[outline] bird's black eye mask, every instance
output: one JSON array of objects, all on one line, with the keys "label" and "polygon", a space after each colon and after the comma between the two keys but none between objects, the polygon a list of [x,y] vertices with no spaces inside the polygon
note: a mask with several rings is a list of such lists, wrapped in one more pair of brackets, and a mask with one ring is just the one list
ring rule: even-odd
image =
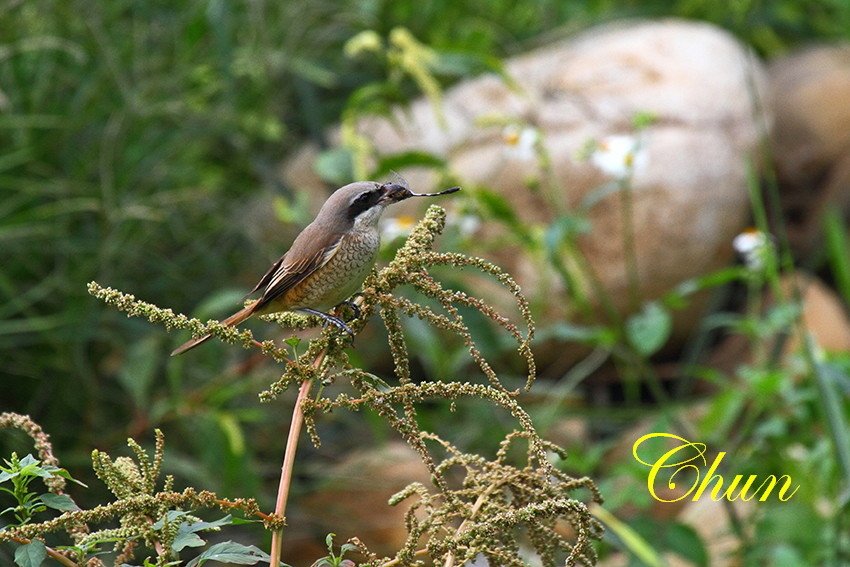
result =
[{"label": "bird's black eye mask", "polygon": [[380,199],[383,193],[381,185],[370,190],[364,191],[355,197],[349,206],[348,211],[348,219],[353,221],[362,213],[374,206]]}]

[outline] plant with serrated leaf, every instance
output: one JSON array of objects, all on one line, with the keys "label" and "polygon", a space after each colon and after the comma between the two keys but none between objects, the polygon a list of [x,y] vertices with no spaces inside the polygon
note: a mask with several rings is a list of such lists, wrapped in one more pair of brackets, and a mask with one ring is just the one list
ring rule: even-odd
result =
[{"label": "plant with serrated leaf", "polygon": [[32,521],[35,514],[46,511],[48,508],[61,511],[76,510],[77,506],[69,496],[50,492],[44,493],[39,493],[32,490],[30,485],[35,479],[48,480],[58,477],[76,482],[67,471],[51,464],[43,463],[30,454],[20,459],[16,453],[12,453],[11,459],[4,459],[5,466],[0,465],[0,491],[12,496],[16,504],[0,511],[0,515],[12,516],[15,520],[12,525],[23,525]]},{"label": "plant with serrated leaf", "polygon": [[354,567],[354,562],[344,558],[345,554],[353,550],[358,549],[356,545],[349,543],[341,544],[339,554],[337,556],[334,551],[334,538],[336,534],[331,533],[326,536],[326,543],[328,551],[328,555],[315,561],[311,567]]},{"label": "plant with serrated leaf", "polygon": [[[116,566],[134,567],[134,558],[139,555],[142,567],[163,567],[181,565],[180,551],[207,545],[201,534],[218,531],[224,526],[247,522],[228,515],[214,521],[204,521],[195,514],[202,509],[240,510],[247,516],[255,516],[272,527],[280,523],[278,518],[260,512],[255,501],[248,499],[226,500],[211,492],[187,488],[180,492],[174,491],[171,476],[161,478],[164,444],[162,432],[155,430],[155,450],[152,456],[133,439],[127,442],[136,459],[124,456],[113,458],[98,450],[92,452],[93,469],[115,497],[115,501],[82,511],[66,494],[37,495],[27,489],[32,479],[42,478],[48,481],[57,477],[73,480],[67,472],[54,465],[44,464],[31,456],[20,459],[13,455],[2,470],[6,481],[14,483],[17,490],[3,489],[11,494],[17,494],[21,504],[15,508],[19,521],[0,530],[0,539],[20,544],[15,553],[15,562],[21,567],[38,567],[48,557],[67,567],[99,567],[104,565],[98,555],[112,554]],[[211,547],[195,558],[193,565],[200,565],[209,560],[249,565],[268,560],[267,554],[254,547],[231,542],[222,542]],[[63,530],[72,544],[48,548],[42,540]],[[3,413],[2,425],[34,425],[26,416]],[[32,523],[32,514],[43,511],[49,507],[64,513],[55,518]],[[54,460],[46,436],[42,435],[41,441],[48,459]],[[141,552],[150,549],[151,554]]]}]

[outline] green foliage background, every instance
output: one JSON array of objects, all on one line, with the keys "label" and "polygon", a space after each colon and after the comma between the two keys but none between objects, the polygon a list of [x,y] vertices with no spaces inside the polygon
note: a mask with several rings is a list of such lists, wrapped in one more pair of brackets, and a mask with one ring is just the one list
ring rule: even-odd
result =
[{"label": "green foliage background", "polygon": [[[237,301],[262,266],[278,255],[304,218],[297,215],[271,238],[248,229],[253,207],[279,198],[296,200],[279,178],[280,162],[305,140],[322,141],[325,128],[338,122],[348,95],[363,84],[383,80],[380,65],[345,59],[341,46],[359,31],[374,30],[384,37],[395,26],[405,26],[422,42],[443,53],[470,55],[473,62],[501,58],[592,25],[620,18],[676,16],[706,20],[725,27],[768,58],[809,42],[850,39],[850,5],[844,0],[704,0],[652,1],[580,0],[291,1],[161,0],[152,1],[6,0],[0,4],[0,354],[0,408],[32,414],[53,437],[64,467],[85,467],[92,447],[107,449],[122,445],[127,435],[149,434],[154,426],[171,427],[169,463],[182,478],[227,494],[256,495],[268,503],[286,416],[258,406],[254,395],[270,378],[261,371],[247,374],[221,364],[232,356],[214,347],[190,362],[166,359],[176,339],[104,308],[86,294],[85,283],[94,279],[164,306],[206,317]],[[482,66],[470,65],[439,77],[447,83],[482,71]],[[401,85],[400,99],[416,95],[413,83]],[[344,432],[348,426],[341,416],[328,427]],[[366,432],[380,439],[381,430]]]}]

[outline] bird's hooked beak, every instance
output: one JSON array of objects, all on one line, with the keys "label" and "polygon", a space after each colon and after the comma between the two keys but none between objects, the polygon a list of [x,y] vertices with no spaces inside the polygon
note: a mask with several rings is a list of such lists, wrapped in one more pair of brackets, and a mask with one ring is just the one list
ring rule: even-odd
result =
[{"label": "bird's hooked beak", "polygon": [[381,186],[382,194],[379,203],[388,204],[399,202],[413,196],[410,190],[406,187],[396,183],[386,183]]}]

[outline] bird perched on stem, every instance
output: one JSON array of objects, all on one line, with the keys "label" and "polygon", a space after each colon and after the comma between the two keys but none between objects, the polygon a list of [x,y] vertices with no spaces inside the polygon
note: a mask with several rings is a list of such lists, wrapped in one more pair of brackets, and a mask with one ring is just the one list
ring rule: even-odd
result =
[{"label": "bird perched on stem", "polygon": [[[300,311],[316,315],[348,333],[354,334],[343,320],[326,311],[343,303],[358,290],[374,264],[380,243],[380,234],[377,227],[381,214],[388,205],[413,197],[435,196],[459,191],[457,186],[437,193],[421,194],[412,192],[404,181],[381,183],[370,181],[355,182],[339,188],[324,203],[315,219],[297,236],[289,250],[273,264],[248,295],[263,290],[260,298],[222,321],[223,325],[236,326],[255,314],[266,314],[284,311]],[[188,341],[173,351],[172,356],[181,354],[208,340],[211,334]]]}]

